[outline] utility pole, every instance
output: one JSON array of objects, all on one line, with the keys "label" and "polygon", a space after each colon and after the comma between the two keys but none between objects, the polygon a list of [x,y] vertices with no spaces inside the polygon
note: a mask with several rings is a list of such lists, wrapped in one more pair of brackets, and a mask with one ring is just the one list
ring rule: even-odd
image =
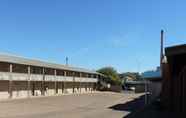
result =
[{"label": "utility pole", "polygon": [[[165,31],[161,30],[160,43],[160,72],[162,77],[163,66],[162,68],[163,65],[162,62],[163,64],[162,60],[163,62],[164,54],[164,50],[163,52],[164,48],[164,32]],[[145,94],[146,92],[145,97],[145,104],[148,104],[148,98],[147,94],[148,90],[148,85],[147,87],[148,84],[146,80],[145,81]]]},{"label": "utility pole", "polygon": [[162,63],[164,56],[163,50],[164,46],[163,47],[164,43],[164,38],[163,40],[164,36],[164,32],[165,31],[161,30],[161,38],[160,51],[160,63],[161,75],[162,73]]},{"label": "utility pole", "polygon": [[68,57],[66,57],[66,66],[68,66]]}]

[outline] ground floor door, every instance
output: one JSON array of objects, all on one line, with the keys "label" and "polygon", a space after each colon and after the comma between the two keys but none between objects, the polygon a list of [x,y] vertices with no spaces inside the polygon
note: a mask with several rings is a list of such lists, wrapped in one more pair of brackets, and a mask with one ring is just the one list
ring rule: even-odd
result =
[{"label": "ground floor door", "polygon": [[32,82],[31,85],[32,92],[32,96],[35,96],[35,82]]}]

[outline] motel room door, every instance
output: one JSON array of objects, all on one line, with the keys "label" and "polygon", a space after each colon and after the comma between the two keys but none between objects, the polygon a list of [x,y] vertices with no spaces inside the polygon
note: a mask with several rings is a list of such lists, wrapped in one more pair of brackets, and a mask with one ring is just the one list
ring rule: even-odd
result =
[{"label": "motel room door", "polygon": [[32,96],[35,96],[35,82],[31,82],[31,84]]}]

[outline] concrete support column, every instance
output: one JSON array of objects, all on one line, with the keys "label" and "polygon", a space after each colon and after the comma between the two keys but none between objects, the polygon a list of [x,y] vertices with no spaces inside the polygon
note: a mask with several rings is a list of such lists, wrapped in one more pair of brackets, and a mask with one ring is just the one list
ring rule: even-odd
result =
[{"label": "concrete support column", "polygon": [[9,73],[10,71],[9,76],[9,98],[12,98],[12,83],[13,85],[12,75],[13,65],[11,63],[9,67]]},{"label": "concrete support column", "polygon": [[80,86],[79,84],[80,88],[80,94],[81,92],[81,87],[82,89],[81,84],[82,73],[80,73]]},{"label": "concrete support column", "polygon": [[41,96],[42,94],[44,97],[45,93],[45,84],[44,86],[45,80],[45,68],[43,68],[43,73],[42,71],[43,77],[42,84],[41,88],[42,86],[41,90],[42,88],[41,92]]},{"label": "concrete support column", "polygon": [[[65,86],[66,82],[65,84],[66,79],[65,77],[65,82],[64,80],[62,87],[63,85],[63,90],[62,91],[66,93],[66,84]],[[67,72],[65,70],[64,72],[64,76],[66,77],[67,76]]]},{"label": "concrete support column", "polygon": [[[86,85],[86,89],[89,93],[89,82],[87,82]],[[89,79],[89,74],[87,74],[87,78]]]},{"label": "concrete support column", "polygon": [[[95,84],[91,83],[91,93],[93,91],[94,85]],[[92,73],[91,79],[95,77],[94,76]]]},{"label": "concrete support column", "polygon": [[99,75],[97,75],[97,79],[96,88],[96,90],[100,89],[97,87],[99,87],[98,82],[101,81],[101,76]]},{"label": "concrete support column", "polygon": [[75,93],[75,73],[73,71],[73,93]]},{"label": "concrete support column", "polygon": [[57,81],[56,75],[57,77],[57,72],[58,71],[54,70],[55,82],[55,94],[58,94],[58,90]]},{"label": "concrete support column", "polygon": [[31,94],[30,92],[31,90],[30,84],[31,78],[30,76],[31,74],[30,66],[28,66],[28,74],[27,87],[27,93],[29,98]]},{"label": "concrete support column", "polygon": [[64,82],[59,82],[61,83],[62,95],[64,92]]}]

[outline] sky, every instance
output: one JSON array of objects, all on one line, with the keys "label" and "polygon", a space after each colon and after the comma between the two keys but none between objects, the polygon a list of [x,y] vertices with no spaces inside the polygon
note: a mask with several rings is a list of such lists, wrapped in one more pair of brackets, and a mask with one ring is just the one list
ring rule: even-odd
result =
[{"label": "sky", "polygon": [[141,72],[153,69],[159,66],[160,50],[160,31],[162,28],[165,32],[165,47],[180,44],[186,43],[186,6],[185,8],[186,1],[176,0],[98,0],[0,0],[0,52],[36,59],[57,63],[65,64],[65,58],[68,57],[70,65],[95,70],[107,66],[112,66],[119,72],[139,71]]}]

